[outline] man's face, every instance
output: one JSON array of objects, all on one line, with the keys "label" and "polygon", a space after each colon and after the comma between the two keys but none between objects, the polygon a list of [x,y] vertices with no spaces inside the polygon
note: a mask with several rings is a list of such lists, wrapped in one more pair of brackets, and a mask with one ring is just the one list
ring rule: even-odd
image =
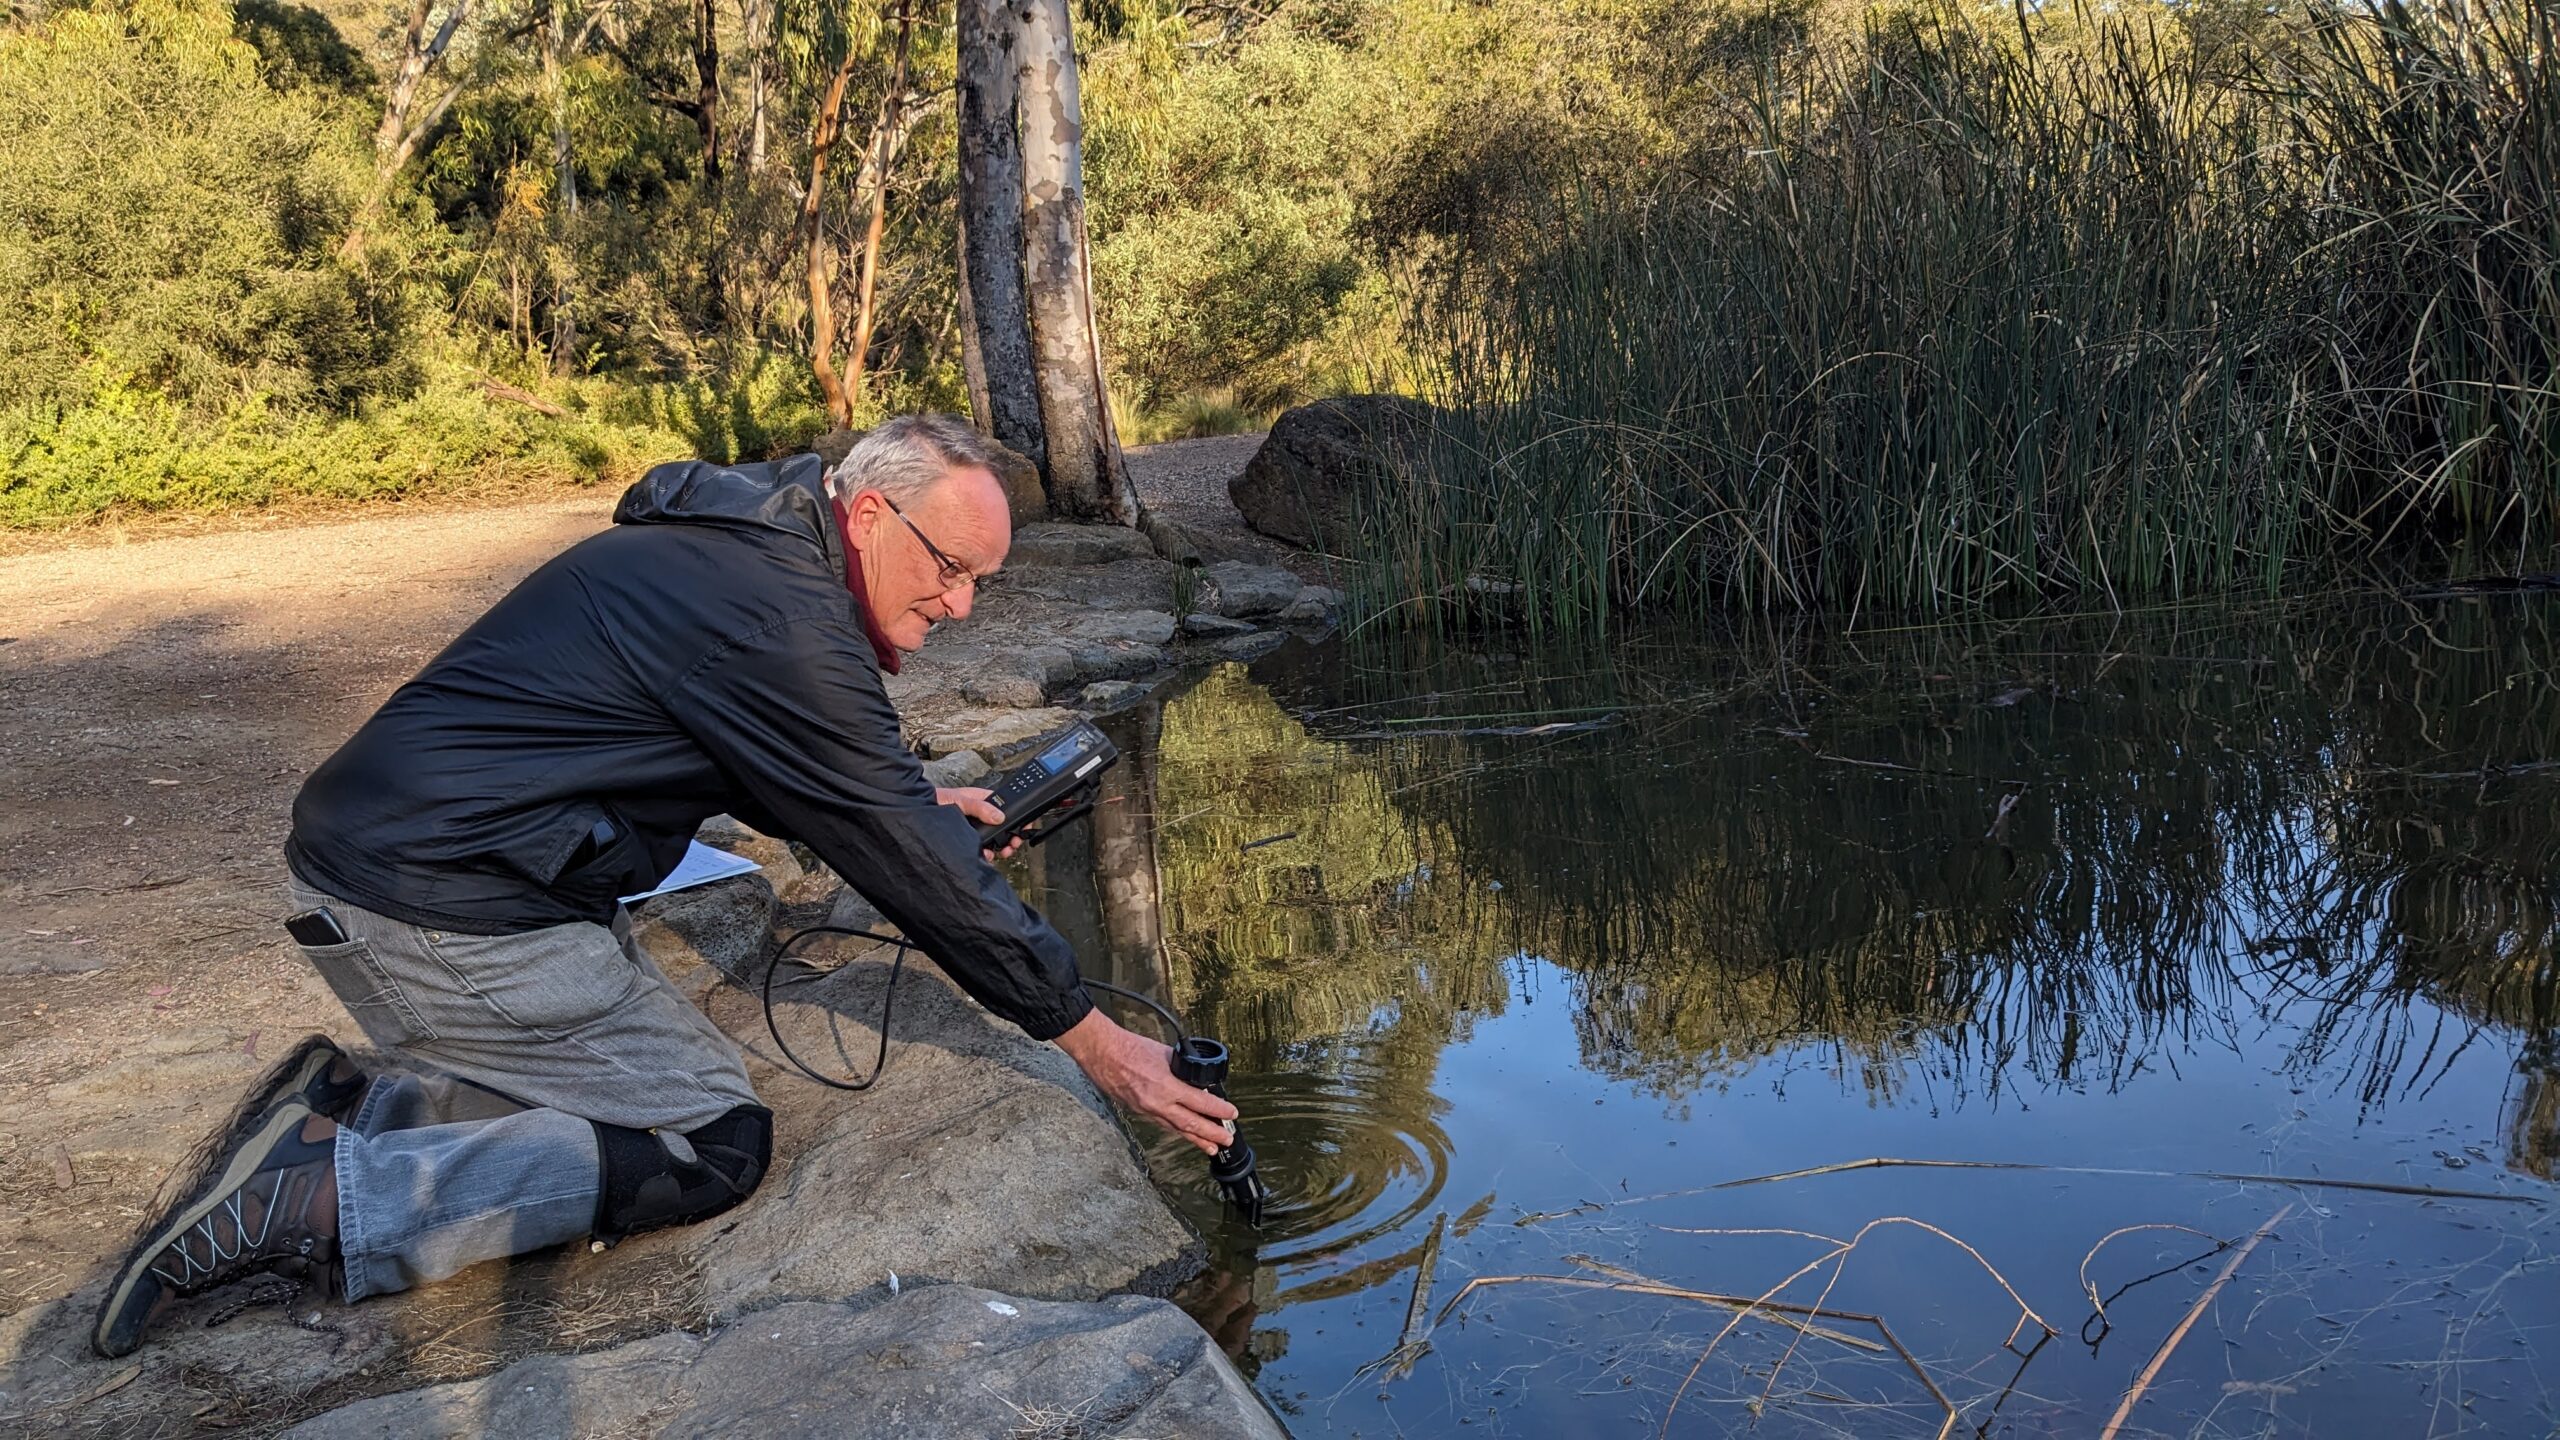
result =
[{"label": "man's face", "polygon": [[[848,503],[848,538],[860,552],[867,601],[876,624],[890,644],[904,653],[919,650],[935,622],[966,618],[975,602],[977,581],[993,573],[1002,564],[1010,544],[1010,513],[1000,483],[983,466],[951,469],[916,502],[894,508],[877,490],[859,490]],[[932,553],[935,549],[968,573],[956,583],[946,577],[944,563]]]}]

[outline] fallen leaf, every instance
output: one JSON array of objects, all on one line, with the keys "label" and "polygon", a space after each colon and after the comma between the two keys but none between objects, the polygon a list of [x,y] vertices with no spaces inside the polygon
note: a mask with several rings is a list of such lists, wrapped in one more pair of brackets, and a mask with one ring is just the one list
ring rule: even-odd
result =
[{"label": "fallen leaf", "polygon": [[81,1395],[77,1403],[85,1404],[97,1400],[126,1386],[140,1374],[143,1367],[140,1362],[135,1362],[105,1379]]}]

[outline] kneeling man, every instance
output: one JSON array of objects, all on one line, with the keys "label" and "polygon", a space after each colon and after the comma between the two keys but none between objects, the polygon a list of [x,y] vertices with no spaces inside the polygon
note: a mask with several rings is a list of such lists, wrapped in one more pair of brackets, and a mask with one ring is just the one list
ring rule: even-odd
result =
[{"label": "kneeling man", "polygon": [[981,855],[971,818],[1000,819],[984,790],[935,790],[905,748],[882,681],[939,621],[963,619],[1011,543],[1007,503],[976,432],[950,417],[918,415],[876,428],[830,473],[814,455],[767,465],[670,464],[653,470],[621,498],[612,529],[575,545],[527,578],[405,685],[301,789],[287,849],[297,942],[373,1044],[417,1064],[369,1076],[315,1035],[257,1086],[113,1278],[92,1339],[103,1355],[129,1354],[169,1302],[268,1271],[321,1281],[350,1300],[401,1290],[490,1258],[705,1219],[745,1200],[769,1167],[772,1129],[735,1046],[634,947],[618,897],[655,887],[705,818],[723,812],[810,845],[994,1014],[1061,1046],[1112,1099],[1214,1152],[1234,1107],[1171,1077],[1166,1046],[1118,1027],[1085,997],[1069,947]]}]

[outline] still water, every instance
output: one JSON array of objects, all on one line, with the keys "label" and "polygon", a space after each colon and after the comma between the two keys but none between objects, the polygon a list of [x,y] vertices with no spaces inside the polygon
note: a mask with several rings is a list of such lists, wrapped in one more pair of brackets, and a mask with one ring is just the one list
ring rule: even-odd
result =
[{"label": "still water", "polygon": [[2552,1040],[2560,895],[2560,602],[2453,595],[1847,635],[1781,629],[1537,654],[1296,649],[1215,672],[1122,721],[1125,761],[1091,831],[1043,855],[1048,905],[1098,968],[1165,992],[1236,1053],[1235,1093],[1277,1204],[1258,1231],[1221,1212],[1195,1152],[1157,1148],[1158,1177],[1211,1242],[1212,1269],[1182,1297],[1299,1436],[1706,1435],[2543,1436],[2560,1432],[2560,1046]]}]

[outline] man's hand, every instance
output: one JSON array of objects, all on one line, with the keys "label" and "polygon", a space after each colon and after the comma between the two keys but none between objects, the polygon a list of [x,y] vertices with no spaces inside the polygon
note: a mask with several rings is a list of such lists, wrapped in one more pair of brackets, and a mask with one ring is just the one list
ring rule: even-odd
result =
[{"label": "man's hand", "polygon": [[[973,821],[989,824],[1001,824],[1004,818],[1002,810],[992,802],[992,790],[981,787],[936,788],[937,803],[959,808]],[[991,861],[1010,857],[1023,849],[1024,841],[1018,834],[999,852],[982,850],[982,854]]]},{"label": "man's hand", "polygon": [[1178,1080],[1171,1072],[1172,1047],[1126,1030],[1097,1009],[1055,1040],[1106,1095],[1125,1108],[1143,1115],[1213,1156],[1231,1140],[1230,1122],[1239,1115],[1235,1106],[1218,1096]]}]

